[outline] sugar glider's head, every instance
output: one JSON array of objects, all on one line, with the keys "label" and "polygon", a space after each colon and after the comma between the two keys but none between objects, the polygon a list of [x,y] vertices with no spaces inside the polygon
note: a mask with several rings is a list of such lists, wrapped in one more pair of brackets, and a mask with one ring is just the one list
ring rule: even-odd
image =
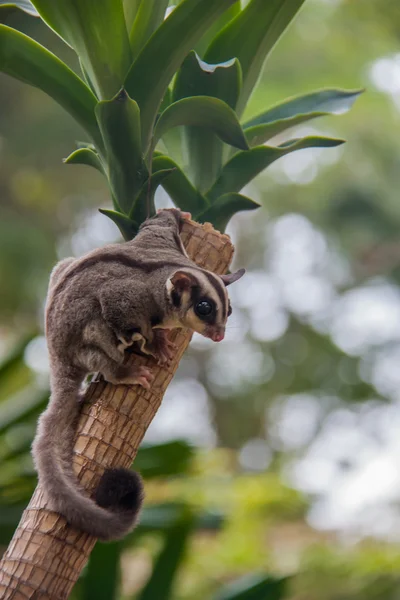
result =
[{"label": "sugar glider's head", "polygon": [[227,275],[219,276],[203,269],[187,267],[176,271],[167,281],[167,295],[174,316],[181,326],[189,328],[214,341],[218,342],[224,339],[226,322],[232,311],[226,287],[243,276],[246,270],[241,269],[235,273]]}]

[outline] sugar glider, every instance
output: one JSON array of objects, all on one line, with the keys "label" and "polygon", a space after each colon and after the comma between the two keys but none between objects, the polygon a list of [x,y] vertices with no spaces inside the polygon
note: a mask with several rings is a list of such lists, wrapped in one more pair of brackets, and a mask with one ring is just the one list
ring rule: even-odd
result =
[{"label": "sugar glider", "polygon": [[72,464],[73,446],[79,412],[79,395],[82,384],[89,373],[100,372],[107,381],[115,384],[140,385],[149,389],[153,379],[152,370],[144,366],[126,366],[126,348],[138,341],[143,351],[153,355],[161,365],[172,360],[174,348],[165,334],[165,330],[177,327],[189,328],[217,342],[223,340],[226,322],[231,310],[226,287],[245,273],[243,269],[233,274],[220,276],[199,267],[187,256],[179,235],[182,220],[187,215],[176,209],[160,210],[156,216],[145,221],[134,239],[126,243],[109,245],[93,251],[78,259],[69,258],[61,261],[54,269],[51,275],[46,306],[46,333],[51,371],[51,398],[46,411],[41,415],[32,449],[36,468],[51,508],[63,515],[71,525],[103,540],[118,539],[135,526],[143,495],[142,481],[137,473],[124,469],[109,469],[105,471],[93,498],[88,497],[74,474]]}]

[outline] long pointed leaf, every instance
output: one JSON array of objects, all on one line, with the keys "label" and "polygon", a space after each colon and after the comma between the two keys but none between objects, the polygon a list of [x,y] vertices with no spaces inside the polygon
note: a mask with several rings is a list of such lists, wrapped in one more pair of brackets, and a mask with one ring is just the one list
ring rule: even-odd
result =
[{"label": "long pointed leaf", "polygon": [[85,600],[117,600],[117,596],[120,578],[120,560],[122,548],[121,542],[115,542],[111,544],[97,543],[91,554],[88,566],[83,583],[83,594],[82,598]]},{"label": "long pointed leaf", "polygon": [[215,600],[282,600],[286,595],[286,590],[288,578],[280,578],[269,576],[250,575],[243,577],[227,586],[215,596]]},{"label": "long pointed leaf", "polygon": [[23,11],[32,16],[38,17],[39,15],[35,8],[29,0],[0,0],[0,9],[14,8],[19,9]]},{"label": "long pointed leaf", "polygon": [[95,119],[94,110],[97,101],[93,94],[80,78],[59,59],[42,46],[27,36],[4,25],[0,25],[0,71],[40,89],[50,96],[72,115],[75,119],[86,131],[98,147],[102,147],[101,136]]},{"label": "long pointed leaf", "polygon": [[[123,541],[129,545],[132,537],[136,537],[138,533],[161,532],[170,529],[181,515],[185,505],[177,502],[167,502],[165,503],[145,506],[141,514],[140,522],[134,532]],[[224,516],[221,512],[209,511],[196,515],[195,524],[196,529],[212,530],[211,531],[220,530],[224,520]]]},{"label": "long pointed leaf", "polygon": [[138,470],[145,479],[157,477],[162,477],[180,474],[187,472],[193,462],[195,455],[195,451],[194,447],[184,440],[176,440],[157,444],[142,444],[135,460],[135,470]]},{"label": "long pointed leaf", "polygon": [[169,0],[144,0],[140,5],[134,22],[129,34],[130,43],[133,57],[136,57],[142,49],[145,44],[157,28],[164,20],[165,12],[168,6]]},{"label": "long pointed leaf", "polygon": [[210,64],[204,61],[192,50],[182,64],[176,76],[172,96],[174,102],[183,98],[195,96],[209,96],[217,98],[225,102],[233,109],[235,108],[240,92],[242,80],[241,66],[238,60],[234,58],[225,62],[216,64]]},{"label": "long pointed leaf", "polygon": [[123,0],[123,5],[127,29],[128,33],[130,31],[136,17],[139,8],[142,0]]},{"label": "long pointed leaf", "polygon": [[170,530],[166,535],[165,544],[158,557],[154,566],[152,574],[149,580],[136,600],[153,600],[158,599],[169,600],[171,597],[172,588],[186,548],[189,537],[194,528],[194,520],[192,515],[186,510],[179,520]]},{"label": "long pointed leaf", "polygon": [[143,185],[141,190],[129,215],[132,220],[139,225],[144,222],[147,218],[155,215],[156,211],[154,201],[154,196],[157,189],[162,182],[171,175],[173,169],[164,169],[151,174],[150,181],[146,181]]},{"label": "long pointed leaf", "polygon": [[4,402],[2,402],[2,409],[0,419],[0,434],[12,427],[21,423],[26,423],[33,417],[41,413],[48,400],[50,393],[49,391],[39,393],[34,391],[29,388],[9,398]]},{"label": "long pointed leaf", "polygon": [[239,60],[243,71],[243,86],[236,109],[240,116],[254,87],[261,73],[262,68],[267,56],[281,35],[287,27],[305,0],[251,0],[236,18],[227,25],[213,41],[206,52],[204,58],[207,62],[216,63],[228,60],[236,56]]},{"label": "long pointed leaf", "polygon": [[42,18],[50,27],[76,51],[86,70],[100,98],[108,99],[115,95],[121,87],[131,62],[131,56],[123,9],[122,0],[33,0],[34,5]]},{"label": "long pointed leaf", "polygon": [[238,148],[247,149],[248,145],[242,129],[234,111],[224,102],[216,98],[205,96],[192,96],[194,97],[184,98],[172,104],[160,115],[155,128],[153,142],[153,147],[165,132],[174,127],[185,125],[193,125],[210,129],[223,141]]},{"label": "long pointed leaf", "polygon": [[271,108],[250,120],[243,125],[248,142],[250,146],[260,145],[272,137],[289,128],[315,118],[331,114],[342,114],[348,111],[363,90],[353,90],[349,91],[337,89],[325,89],[292,98]]},{"label": "long pointed leaf", "polygon": [[209,205],[208,201],[193,186],[181,169],[172,159],[167,156],[159,156],[153,159],[152,168],[154,172],[164,169],[173,169],[169,177],[162,181],[162,185],[176,206],[178,206],[181,210],[191,212],[194,217],[205,210]]},{"label": "long pointed leaf", "polygon": [[141,52],[132,65],[126,79],[125,86],[130,96],[136,100],[141,110],[143,148],[147,151],[149,145],[154,122],[160,105],[170,81],[188,53],[220,15],[233,4],[236,0],[183,0],[160,26],[146,44]]},{"label": "long pointed leaf", "polygon": [[245,196],[237,193],[228,193],[217,198],[210,208],[203,213],[197,216],[196,220],[202,223],[209,222],[220,232],[224,232],[228,223],[232,216],[238,212],[252,210],[259,208],[260,204]]},{"label": "long pointed leaf", "polygon": [[117,211],[106,209],[99,209],[99,212],[110,218],[118,227],[125,241],[128,241],[134,238],[138,231],[138,225],[132,221],[129,217]]},{"label": "long pointed leaf", "polygon": [[9,373],[23,361],[25,350],[28,345],[38,334],[36,331],[33,331],[30,333],[16,344],[0,363],[0,380],[8,376]]},{"label": "long pointed leaf", "polygon": [[109,169],[109,179],[113,195],[121,209],[128,215],[135,199],[148,175],[141,153],[140,122],[140,113],[137,103],[128,96],[125,91],[121,91],[113,100],[99,102],[95,111],[104,141]]},{"label": "long pointed leaf", "polygon": [[218,33],[232,20],[240,13],[241,9],[241,4],[240,0],[236,0],[236,1],[229,9],[225,11],[223,15],[216,20],[206,33],[195,47],[196,52],[201,56],[203,56],[211,42]]},{"label": "long pointed leaf", "polygon": [[229,192],[238,192],[256,176],[277,159],[287,154],[300,149],[316,147],[334,147],[344,143],[344,140],[321,137],[312,136],[299,139],[293,139],[277,147],[265,146],[258,146],[246,152],[239,152],[232,157],[224,167],[218,179],[209,191],[207,195],[209,199],[214,200],[220,196]]},{"label": "long pointed leaf", "polygon": [[70,155],[62,161],[66,164],[75,164],[92,166],[104,175],[105,171],[99,156],[95,151],[90,148],[86,147],[87,148],[79,148],[70,154]]},{"label": "long pointed leaf", "polygon": [[[237,58],[214,66],[203,61],[192,51],[185,60],[177,74],[173,92],[174,101],[191,96],[208,96],[217,98],[225,102],[233,109],[236,105],[240,92],[242,80],[241,68]],[[185,127],[184,131],[189,157],[189,169],[193,182],[199,191],[204,191],[212,184],[222,167],[223,144],[212,130],[198,127]]]}]

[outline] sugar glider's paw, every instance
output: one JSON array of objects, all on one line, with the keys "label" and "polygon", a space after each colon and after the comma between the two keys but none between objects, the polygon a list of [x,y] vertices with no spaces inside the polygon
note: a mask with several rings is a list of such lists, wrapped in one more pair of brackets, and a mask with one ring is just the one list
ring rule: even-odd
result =
[{"label": "sugar glider's paw", "polygon": [[138,384],[146,389],[150,389],[151,385],[154,380],[154,375],[151,369],[147,367],[143,366],[139,366],[133,368],[129,377],[129,384],[133,385]]},{"label": "sugar glider's paw", "polygon": [[172,360],[177,349],[177,347],[170,339],[169,341],[167,330],[159,329],[155,329],[154,332],[153,346],[157,361],[159,365],[168,365]]},{"label": "sugar glider's paw", "polygon": [[145,366],[128,366],[122,365],[110,373],[102,373],[107,381],[115,385],[140,385],[149,390],[154,379],[154,375],[151,369]]}]

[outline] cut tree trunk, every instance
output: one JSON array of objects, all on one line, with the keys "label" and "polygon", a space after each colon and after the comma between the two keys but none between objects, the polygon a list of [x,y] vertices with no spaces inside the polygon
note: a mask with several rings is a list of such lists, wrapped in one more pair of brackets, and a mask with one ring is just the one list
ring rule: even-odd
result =
[{"label": "cut tree trunk", "polygon": [[[132,360],[151,366],[156,376],[151,390],[146,390],[138,386],[114,386],[103,381],[92,382],[88,388],[82,408],[74,454],[74,467],[77,475],[89,493],[93,493],[105,468],[110,467],[130,467],[145,433],[160,405],[164,394],[178,367],[179,362],[191,339],[191,333],[185,330],[176,330],[170,334],[179,348],[170,367],[160,367],[150,358],[135,356]],[[69,526],[64,518],[48,509],[42,488],[38,486],[0,563],[0,598],[19,600],[59,600],[67,598],[87,561],[95,544],[96,539]],[[181,235],[189,256],[199,265],[220,274],[225,273],[231,261],[234,249],[228,236],[216,232],[209,224],[202,225],[192,222],[185,222]]]}]

